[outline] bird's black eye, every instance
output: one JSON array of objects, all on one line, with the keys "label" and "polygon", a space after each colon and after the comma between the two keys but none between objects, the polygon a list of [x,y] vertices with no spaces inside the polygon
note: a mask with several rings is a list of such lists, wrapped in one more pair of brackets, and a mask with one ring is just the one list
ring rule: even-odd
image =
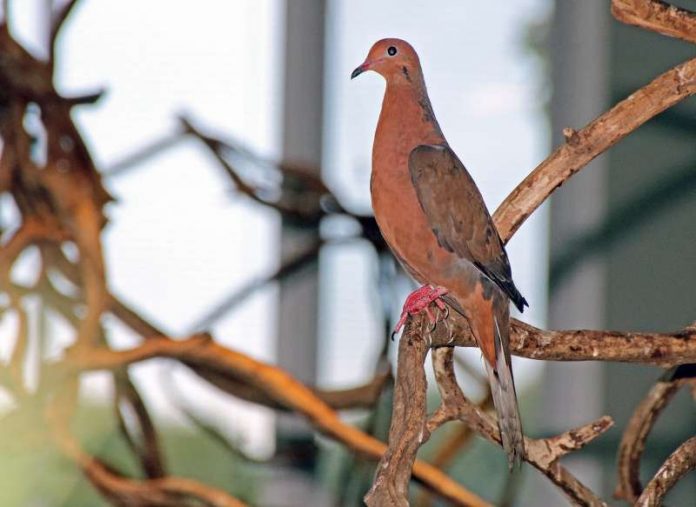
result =
[{"label": "bird's black eye", "polygon": [[387,50],[387,52],[389,56],[393,56],[396,55],[397,51],[397,48],[394,46],[390,46]]}]

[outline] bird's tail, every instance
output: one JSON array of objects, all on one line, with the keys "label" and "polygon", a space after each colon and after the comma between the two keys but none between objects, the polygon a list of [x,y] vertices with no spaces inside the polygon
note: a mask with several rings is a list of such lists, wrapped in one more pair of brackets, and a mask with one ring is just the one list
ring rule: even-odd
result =
[{"label": "bird's tail", "polygon": [[511,364],[507,333],[510,331],[504,326],[502,330],[498,323],[498,319],[494,317],[494,329],[496,361],[494,365],[489,364],[488,361],[484,361],[488,375],[494,404],[498,418],[498,424],[503,447],[507,454],[509,466],[511,470],[520,463],[524,455],[524,440],[521,419],[519,412]]}]

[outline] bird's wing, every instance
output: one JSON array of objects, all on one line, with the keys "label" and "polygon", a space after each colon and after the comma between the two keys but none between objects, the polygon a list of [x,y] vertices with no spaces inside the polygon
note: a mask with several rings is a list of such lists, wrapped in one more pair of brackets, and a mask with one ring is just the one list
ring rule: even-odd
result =
[{"label": "bird's wing", "polygon": [[409,167],[411,178],[421,205],[440,246],[469,261],[494,282],[507,294],[520,311],[528,304],[513,283],[509,261],[505,249],[481,195],[474,181],[454,152],[446,145],[427,145],[423,144],[413,149],[409,157]]}]

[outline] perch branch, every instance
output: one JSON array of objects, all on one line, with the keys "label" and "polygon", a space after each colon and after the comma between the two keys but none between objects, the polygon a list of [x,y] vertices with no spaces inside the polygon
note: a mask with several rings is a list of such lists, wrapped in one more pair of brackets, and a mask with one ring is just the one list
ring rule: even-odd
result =
[{"label": "perch branch", "polygon": [[696,43],[696,14],[686,9],[680,8],[658,0],[612,0],[611,13],[616,19],[624,23],[660,33],[667,36],[681,39],[689,42]]},{"label": "perch branch", "polygon": [[[593,361],[597,360],[606,361],[640,363],[665,367],[696,362],[696,327],[690,326],[672,333],[648,333],[593,330],[543,330],[515,319],[511,319],[510,349],[513,354],[523,357],[540,360]],[[450,312],[450,316],[446,325],[438,325],[433,335],[433,346],[477,346],[472,336],[466,319],[455,312]]]},{"label": "perch branch", "polygon": [[[390,506],[408,507],[408,489],[411,473],[418,449],[429,437],[429,433],[425,431],[427,383],[423,364],[430,346],[423,337],[423,320],[410,319],[406,329],[399,342],[398,365],[395,386],[391,425],[389,433],[389,448],[381,459],[371,488],[365,497],[365,502],[369,507]],[[476,505],[486,505],[483,500],[472,498]]]}]

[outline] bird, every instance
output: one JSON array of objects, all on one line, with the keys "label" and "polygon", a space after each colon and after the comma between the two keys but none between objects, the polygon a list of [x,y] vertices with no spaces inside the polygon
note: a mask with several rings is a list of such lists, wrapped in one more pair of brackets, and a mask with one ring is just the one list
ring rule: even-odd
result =
[{"label": "bird", "polygon": [[399,331],[409,316],[424,311],[435,325],[431,304],[444,308],[445,303],[466,318],[482,354],[498,419],[498,427],[510,470],[524,458],[524,438],[515,389],[509,346],[509,301],[522,311],[528,304],[513,282],[510,264],[505,248],[481,194],[469,172],[449,145],[436,119],[427,91],[419,58],[413,47],[402,39],[388,38],[377,41],[370,50],[365,61],[352,72],[351,79],[371,70],[385,78],[386,86],[373,144],[370,186],[372,206],[378,226],[387,244],[406,272],[422,286],[407,297],[394,332]]}]

